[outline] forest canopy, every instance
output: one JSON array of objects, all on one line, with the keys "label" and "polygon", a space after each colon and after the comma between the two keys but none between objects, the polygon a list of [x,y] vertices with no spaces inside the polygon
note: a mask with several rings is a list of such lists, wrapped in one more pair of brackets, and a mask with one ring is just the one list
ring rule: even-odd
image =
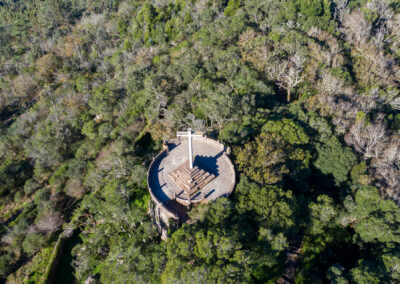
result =
[{"label": "forest canopy", "polygon": [[[400,4],[397,0],[173,0],[167,1],[101,0],[2,0],[0,4],[0,216],[0,283],[41,283],[51,277],[57,283],[164,283],[209,282],[262,283],[289,280],[298,283],[395,283],[400,281]],[[190,212],[191,224],[172,226],[164,243],[148,214],[149,196],[146,178],[147,167],[166,141],[188,127],[205,133],[232,148],[232,157],[238,182],[232,196],[193,208]],[[58,241],[69,228],[74,232],[63,247],[55,276],[48,273],[52,253],[59,245]]]}]

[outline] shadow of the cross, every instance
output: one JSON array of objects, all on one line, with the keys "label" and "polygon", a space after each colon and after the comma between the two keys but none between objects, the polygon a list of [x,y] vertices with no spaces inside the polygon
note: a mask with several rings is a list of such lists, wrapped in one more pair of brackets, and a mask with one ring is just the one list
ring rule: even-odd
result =
[{"label": "shadow of the cross", "polygon": [[220,151],[217,155],[213,156],[206,156],[196,155],[194,161],[194,165],[199,167],[199,168],[204,170],[212,174],[216,177],[219,175],[218,165],[217,162],[218,158],[222,156],[224,151]]}]

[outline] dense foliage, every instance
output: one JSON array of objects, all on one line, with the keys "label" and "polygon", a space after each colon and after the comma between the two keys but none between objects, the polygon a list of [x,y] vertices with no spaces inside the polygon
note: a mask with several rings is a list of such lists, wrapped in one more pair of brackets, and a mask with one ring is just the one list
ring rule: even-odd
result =
[{"label": "dense foliage", "polygon": [[[72,227],[75,231],[72,244],[62,253],[68,267],[60,268],[60,283],[74,280],[89,283],[167,283],[208,282],[263,283],[286,277],[301,283],[394,283],[400,280],[400,2],[396,0],[271,0],[173,0],[169,1],[67,0],[2,0],[0,4],[0,212],[1,223],[0,279],[12,283],[40,282],[55,242],[63,228]],[[146,168],[165,140],[174,136],[175,131],[188,127],[205,132],[232,147],[232,157],[237,173],[237,185],[233,196],[195,207],[190,213],[192,223],[171,229],[168,240],[163,243],[147,212],[150,198],[147,191]]]}]

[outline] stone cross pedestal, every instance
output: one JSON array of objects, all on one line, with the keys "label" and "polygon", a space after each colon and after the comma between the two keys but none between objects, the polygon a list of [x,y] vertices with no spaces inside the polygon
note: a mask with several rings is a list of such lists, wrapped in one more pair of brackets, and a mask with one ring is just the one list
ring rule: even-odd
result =
[{"label": "stone cross pedestal", "polygon": [[186,193],[189,198],[193,196],[196,192],[207,184],[216,177],[203,169],[199,169],[198,166],[194,166],[191,170],[188,166],[188,159],[184,163],[174,170],[169,173],[170,178]]},{"label": "stone cross pedestal", "polygon": [[192,137],[201,137],[204,135],[200,134],[193,133],[190,127],[187,132],[183,131],[181,132],[177,132],[177,137],[188,137],[188,141],[189,159],[187,160],[177,168],[170,172],[169,171],[169,176],[175,183],[178,187],[182,189],[187,196],[188,200],[197,193],[200,189],[206,185],[216,177],[205,170],[207,169],[200,169],[197,165],[193,167],[193,148]]}]

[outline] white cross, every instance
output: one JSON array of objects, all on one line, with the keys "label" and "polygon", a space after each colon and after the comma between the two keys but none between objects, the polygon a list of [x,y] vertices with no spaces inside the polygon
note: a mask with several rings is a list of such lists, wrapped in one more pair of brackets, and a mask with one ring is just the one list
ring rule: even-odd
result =
[{"label": "white cross", "polygon": [[177,137],[188,137],[189,151],[189,166],[191,170],[193,167],[193,156],[192,141],[192,137],[197,136],[204,136],[201,134],[197,134],[194,132],[193,134],[191,128],[189,128],[188,131],[178,131],[177,133]]}]

